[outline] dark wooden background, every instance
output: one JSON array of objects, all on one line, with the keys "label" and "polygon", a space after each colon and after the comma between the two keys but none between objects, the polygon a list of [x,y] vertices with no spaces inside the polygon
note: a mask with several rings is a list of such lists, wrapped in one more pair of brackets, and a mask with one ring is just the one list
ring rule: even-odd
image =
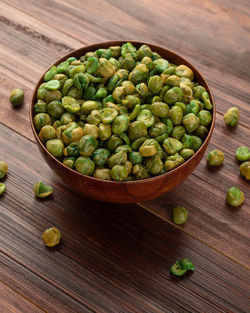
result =
[{"label": "dark wooden background", "polygon": [[[117,0],[95,1],[65,0],[1,0],[0,6],[0,158],[9,164],[9,173],[5,181],[8,190],[0,199],[0,312],[68,312],[182,312],[249,312],[250,251],[249,242],[250,185],[239,176],[239,165],[234,156],[236,147],[243,145],[250,146],[250,2],[246,0],[154,0],[128,1]],[[44,71],[59,58],[77,48],[101,41],[131,39],[154,43],[173,50],[186,58],[201,70],[213,91],[217,107],[216,126],[208,150],[219,148],[225,152],[225,161],[222,168],[215,170],[208,169],[204,158],[192,175],[177,188],[159,199],[132,205],[118,205],[101,203],[72,193],[47,166],[42,159],[36,146],[29,123],[28,111],[34,86]],[[176,260],[186,256],[194,261],[197,269],[193,275],[180,279],[171,276],[168,269]],[[42,231],[53,224],[62,231],[62,244],[55,249],[50,250],[44,247],[41,238]],[[226,190],[232,186],[238,186],[245,192],[246,200],[241,208],[231,208],[225,204]],[[53,186],[54,192],[50,199],[41,202],[34,198],[32,186],[38,179]],[[231,106],[238,106],[241,113],[240,123],[234,131],[226,128],[223,121],[223,113]],[[171,208],[175,205],[183,205],[190,211],[187,225],[179,227],[171,223]],[[25,106],[14,111],[8,100],[9,92],[15,88],[22,88],[25,92]]]}]

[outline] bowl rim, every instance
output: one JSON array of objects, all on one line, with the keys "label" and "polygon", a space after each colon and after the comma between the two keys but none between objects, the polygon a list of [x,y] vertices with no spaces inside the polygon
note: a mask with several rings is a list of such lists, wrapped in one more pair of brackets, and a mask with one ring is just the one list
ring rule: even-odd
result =
[{"label": "bowl rim", "polygon": [[[148,182],[152,182],[161,178],[168,176],[169,173],[173,174],[176,173],[189,164],[207,145],[212,135],[215,124],[216,115],[216,111],[214,97],[205,77],[193,64],[188,61],[182,56],[173,51],[166,48],[162,46],[151,43],[133,40],[116,40],[114,41],[105,41],[96,43],[82,47],[78,49],[73,50],[49,66],[43,74],[37,83],[33,92],[32,99],[29,112],[30,122],[33,133],[36,139],[43,151],[51,157],[55,161],[67,171],[73,172],[71,174],[77,175],[82,178],[95,182],[101,182],[104,184],[115,184],[113,185],[126,184],[142,184]],[[34,106],[36,101],[37,91],[38,88],[43,81],[43,78],[45,74],[53,65],[57,65],[73,55],[78,54],[82,51],[87,52],[95,51],[103,46],[110,46],[121,45],[126,43],[129,42],[136,46],[144,45],[148,45],[152,50],[163,50],[167,53],[169,53],[173,56],[179,59],[182,63],[178,64],[184,64],[195,70],[204,81],[207,87],[206,89],[210,96],[211,101],[213,105],[212,123],[211,124],[206,138],[199,149],[195,152],[193,156],[177,167],[168,172],[159,175],[144,179],[129,181],[124,181],[120,182],[111,180],[104,180],[91,176],[85,175],[77,171],[66,166],[49,152],[41,141],[35,128],[33,120],[34,114]]]}]

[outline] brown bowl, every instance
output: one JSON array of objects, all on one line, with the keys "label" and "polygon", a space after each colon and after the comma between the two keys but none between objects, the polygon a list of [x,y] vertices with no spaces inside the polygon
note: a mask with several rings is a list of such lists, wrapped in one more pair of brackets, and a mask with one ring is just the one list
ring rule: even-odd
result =
[{"label": "brown bowl", "polygon": [[[34,113],[34,105],[36,102],[36,95],[38,87],[43,81],[43,75],[37,84],[34,92],[30,109],[30,118],[32,130],[38,143],[38,146],[44,158],[53,171],[62,178],[65,183],[72,189],[80,193],[104,202],[126,203],[130,203],[146,201],[160,196],[166,193],[181,183],[186,177],[192,173],[201,160],[207,147],[212,134],[215,122],[215,109],[214,100],[211,92],[205,79],[195,67],[183,58],[175,53],[162,47],[146,43],[153,51],[157,52],[164,58],[177,65],[184,64],[188,66],[193,70],[195,81],[204,86],[209,93],[213,106],[213,117],[211,126],[207,137],[198,151],[187,161],[178,167],[164,174],[143,180],[119,182],[102,180],[87,176],[69,168],[59,161],[51,154],[46,149],[40,140],[36,132],[33,121]],[[55,65],[57,65],[71,56],[78,58],[89,51],[94,51],[100,48],[108,48],[109,46],[122,45],[128,41],[111,41],[92,45],[73,51],[56,62]],[[145,42],[130,41],[134,46],[138,47]]]}]

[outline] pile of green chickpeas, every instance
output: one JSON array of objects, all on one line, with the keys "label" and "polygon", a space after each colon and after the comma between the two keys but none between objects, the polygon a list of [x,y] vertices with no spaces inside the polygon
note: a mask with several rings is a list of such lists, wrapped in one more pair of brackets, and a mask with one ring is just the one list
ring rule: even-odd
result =
[{"label": "pile of green chickpeas", "polygon": [[83,174],[106,180],[123,181],[143,179],[162,174],[179,166],[192,156],[201,146],[208,133],[212,118],[212,105],[208,94],[204,87],[193,81],[194,75],[192,70],[185,65],[179,65],[171,64],[157,53],[152,51],[148,45],[141,45],[138,50],[129,42],[120,46],[112,46],[107,49],[99,49],[94,52],[88,52],[78,59],[71,57],[56,66],[52,66],[44,76],[44,81],[37,90],[37,101],[34,107],[34,124],[40,139],[44,144],[49,152],[69,167]]}]

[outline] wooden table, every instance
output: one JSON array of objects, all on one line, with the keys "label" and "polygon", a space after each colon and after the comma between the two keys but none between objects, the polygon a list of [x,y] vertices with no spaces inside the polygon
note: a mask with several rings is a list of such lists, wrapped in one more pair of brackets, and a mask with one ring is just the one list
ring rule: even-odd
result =
[{"label": "wooden table", "polygon": [[[179,0],[131,1],[111,0],[107,1],[53,0],[1,0],[0,5],[0,159],[4,159],[9,165],[9,173],[6,178],[7,192],[0,198],[0,296],[0,312],[59,312],[146,312],[249,312],[249,269],[250,265],[249,248],[249,226],[250,200],[249,183],[239,176],[239,165],[234,156],[237,146],[250,145],[250,8],[249,0]],[[96,42],[120,39],[132,39],[158,44],[175,51],[185,57],[202,71],[213,91],[217,107],[216,126],[208,149],[219,148],[225,152],[225,161],[222,168],[213,170],[207,168],[205,158],[190,177],[177,188],[159,199],[132,205],[118,205],[101,203],[72,193],[47,166],[41,157],[31,132],[28,114],[33,89],[41,74],[56,60],[74,49]],[[169,272],[170,266],[181,257],[189,257],[195,264],[196,272],[182,279],[172,277]],[[44,247],[41,238],[42,231],[53,224],[62,231],[62,243],[58,248],[51,250]],[[232,186],[239,186],[245,193],[246,199],[241,208],[232,208],[225,204],[226,190]],[[240,108],[241,116],[239,125],[231,131],[223,123],[223,113],[234,104]],[[183,205],[189,210],[189,217],[186,226],[178,227],[171,222],[171,208],[176,205]],[[40,180],[53,186],[53,196],[47,200],[39,201],[34,197],[32,189],[34,183]],[[14,111],[8,100],[9,92],[15,88],[22,88],[25,92],[25,106]]]}]

